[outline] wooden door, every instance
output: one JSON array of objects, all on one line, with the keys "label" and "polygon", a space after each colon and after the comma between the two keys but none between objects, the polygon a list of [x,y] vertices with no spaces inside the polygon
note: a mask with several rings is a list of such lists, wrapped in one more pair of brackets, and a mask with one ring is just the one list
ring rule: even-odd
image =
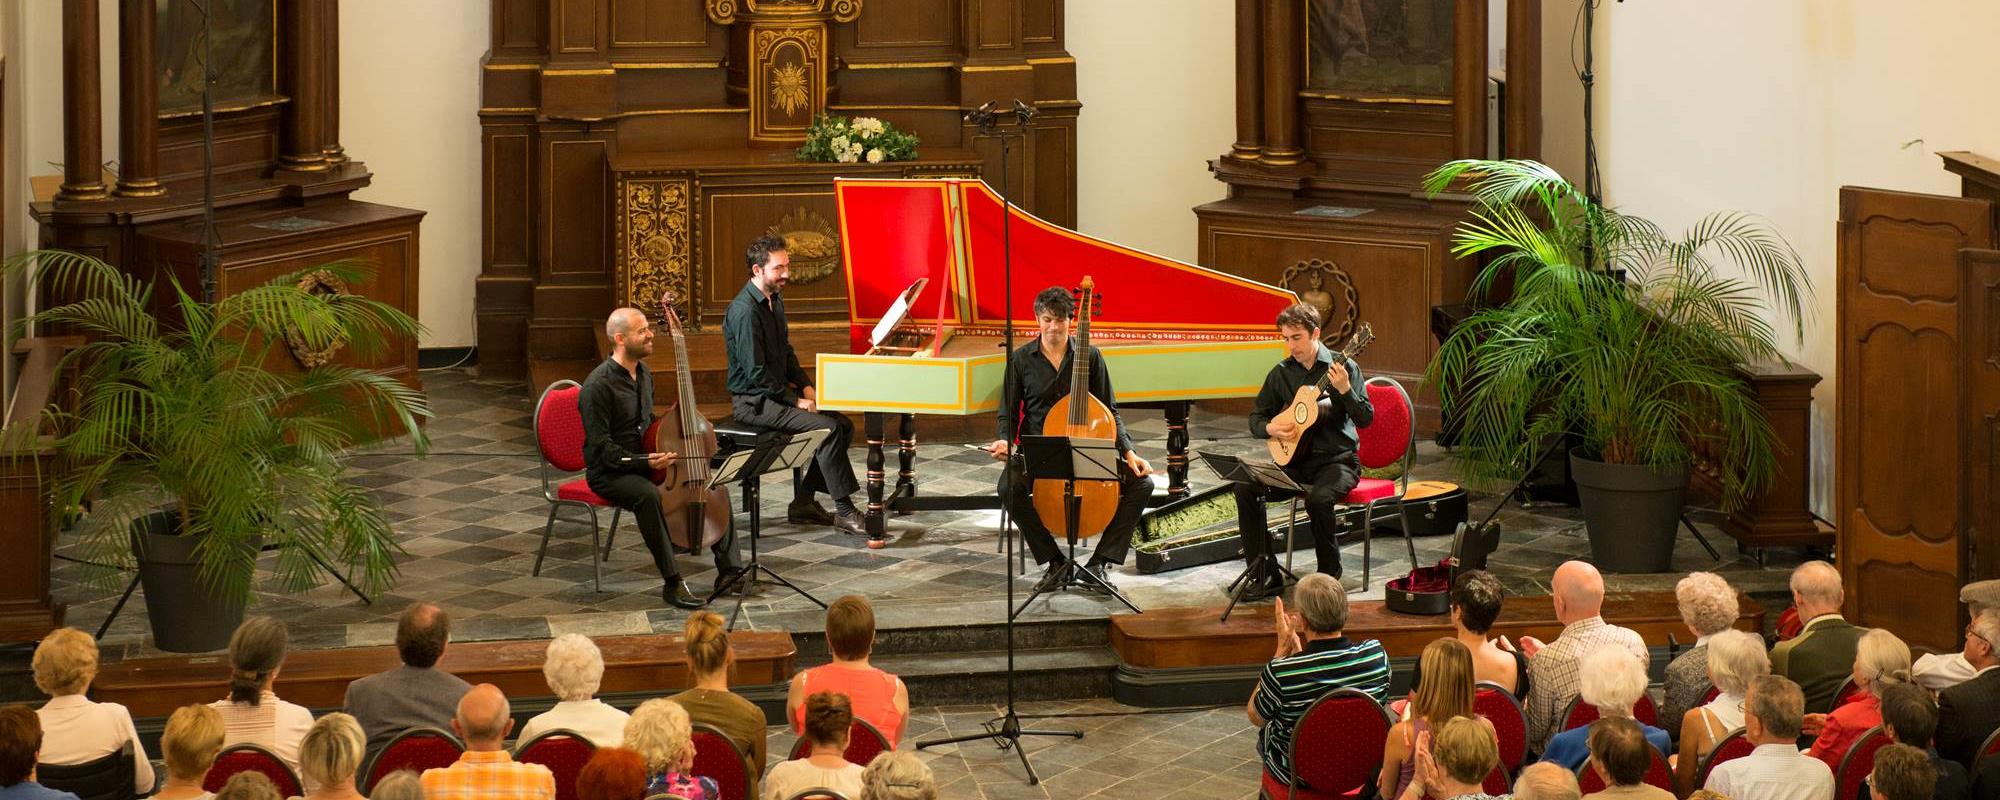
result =
[{"label": "wooden door", "polygon": [[1967,446],[1966,488],[1963,497],[1966,581],[2000,577],[2000,486],[2000,469],[1996,469],[1996,459],[2000,459],[2000,250],[1970,249],[1960,251],[1964,305],[1961,320],[1963,395],[1961,411],[1962,439]]},{"label": "wooden door", "polygon": [[1890,627],[1914,646],[1955,650],[1959,631],[1957,593],[1966,572],[1966,496],[1970,455],[1960,420],[1972,386],[1991,393],[1987,383],[1973,380],[1961,355],[1969,349],[1960,323],[1967,305],[1959,250],[1993,246],[1991,204],[1984,201],[1846,187],[1841,190],[1837,288],[1838,372],[1835,521],[1838,531],[1838,559],[1846,588],[1846,616],[1858,625]]}]

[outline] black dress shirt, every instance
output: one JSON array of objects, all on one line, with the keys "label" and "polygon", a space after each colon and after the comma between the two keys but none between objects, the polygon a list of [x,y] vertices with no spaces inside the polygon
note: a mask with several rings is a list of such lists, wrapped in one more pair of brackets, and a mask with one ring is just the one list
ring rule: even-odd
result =
[{"label": "black dress shirt", "polygon": [[[1060,365],[1052,365],[1042,351],[1037,337],[1015,351],[1009,371],[1005,378],[998,418],[998,438],[1013,444],[1017,431],[1038,436],[1043,429],[1045,418],[1057,401],[1070,394],[1072,369],[1077,348],[1073,341]],[[1121,456],[1132,450],[1132,443],[1117,409],[1108,368],[1101,351],[1092,346],[1089,350],[1089,393],[1102,401],[1111,410],[1117,433],[1117,446]]]},{"label": "black dress shirt", "polygon": [[[1374,410],[1367,396],[1361,371],[1353,360],[1342,357],[1349,376],[1350,390],[1343,394],[1335,393],[1329,417],[1326,411],[1301,441],[1301,458],[1293,461],[1341,459],[1354,455],[1358,447],[1357,427],[1372,423]],[[1288,355],[1270,371],[1257,397],[1254,411],[1249,418],[1249,428],[1256,438],[1269,439],[1266,424],[1290,406],[1299,388],[1316,382],[1325,375],[1336,355],[1322,344],[1317,346],[1317,357],[1312,369],[1307,369]]]},{"label": "black dress shirt", "polygon": [[579,401],[585,436],[584,453],[588,472],[596,474],[646,473],[651,469],[643,458],[629,462],[622,459],[634,456],[644,457],[650,450],[643,441],[643,434],[653,419],[653,377],[643,361],[636,364],[636,378],[613,358],[607,358],[594,369],[582,384]]},{"label": "black dress shirt", "polygon": [[798,396],[792,387],[802,389],[813,385],[812,376],[803,369],[790,342],[782,295],[765,296],[753,282],[748,282],[728,306],[723,327],[728,364],[727,387],[732,396],[765,396],[784,405],[795,405]]}]

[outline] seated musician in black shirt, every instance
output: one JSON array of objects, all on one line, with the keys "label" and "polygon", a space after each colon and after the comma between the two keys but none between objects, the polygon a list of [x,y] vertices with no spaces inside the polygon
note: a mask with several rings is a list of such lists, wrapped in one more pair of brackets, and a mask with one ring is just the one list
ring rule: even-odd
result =
[{"label": "seated musician in black shirt", "polygon": [[[1015,350],[1005,379],[998,416],[999,437],[986,448],[998,460],[1007,460],[1018,434],[1040,435],[1048,412],[1071,391],[1071,359],[1076,356],[1069,337],[1076,305],[1068,290],[1052,286],[1038,294],[1033,305],[1040,331],[1038,338]],[[1086,357],[1090,358],[1090,392],[1110,409],[1117,424],[1117,446],[1126,469],[1120,470],[1120,502],[1085,569],[1104,580],[1109,566],[1123,563],[1146,500],[1151,493],[1150,464],[1133,451],[1131,440],[1118,415],[1110,376],[1102,353],[1092,346]],[[1040,520],[1031,498],[1032,480],[1016,479],[1011,462],[1000,478],[999,493],[1035,558],[1046,570],[1036,588],[1052,589],[1066,557],[1049,528]]]},{"label": "seated musician in black shirt", "polygon": [[[666,468],[677,456],[673,453],[651,453],[643,435],[653,420],[654,379],[644,360],[652,353],[654,333],[645,314],[633,308],[619,308],[606,321],[606,333],[613,343],[613,354],[593,370],[582,384],[579,401],[585,436],[586,479],[592,492],[631,513],[664,581],[663,600],[682,609],[699,609],[705,602],[689,592],[677,570],[663,510],[660,487],[652,482],[650,470]],[[736,568],[733,532],[712,546],[719,575],[725,577]]]},{"label": "seated musician in black shirt", "polygon": [[[1252,434],[1259,439],[1292,435],[1297,427],[1286,412],[1299,389],[1329,376],[1333,401],[1299,442],[1299,450],[1283,469],[1295,481],[1310,488],[1304,503],[1311,527],[1320,571],[1337,577],[1341,574],[1336,506],[1358,483],[1360,476],[1356,427],[1371,423],[1374,413],[1357,364],[1320,344],[1320,317],[1315,307],[1300,302],[1282,310],[1275,321],[1289,355],[1269,371],[1248,421]],[[1239,532],[1247,561],[1253,561],[1272,552],[1262,488],[1238,483],[1234,486],[1239,519]],[[1282,575],[1272,571],[1261,576],[1262,584],[1251,586],[1245,597],[1269,596],[1284,590]]]}]

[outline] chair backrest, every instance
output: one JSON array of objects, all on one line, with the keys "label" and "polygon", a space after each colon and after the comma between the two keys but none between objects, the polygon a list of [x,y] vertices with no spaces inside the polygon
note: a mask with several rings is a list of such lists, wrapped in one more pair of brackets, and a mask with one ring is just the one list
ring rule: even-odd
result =
[{"label": "chair backrest", "polygon": [[258,772],[270,779],[282,798],[303,796],[302,783],[292,768],[273,752],[256,744],[243,743],[221,749],[202,783],[203,792],[218,793],[230,777],[240,772]]},{"label": "chair backrest", "polygon": [[1482,789],[1485,794],[1497,797],[1509,795],[1511,791],[1511,781],[1509,769],[1504,764],[1498,765],[1489,774],[1482,784]]},{"label": "chair backrest", "polygon": [[720,800],[756,800],[749,797],[750,786],[753,781],[747,756],[729,737],[716,727],[706,724],[693,724],[692,735],[695,751],[691,774],[713,779],[717,784]]},{"label": "chair backrest", "polygon": [[834,789],[822,787],[815,787],[803,790],[790,796],[787,800],[851,800],[847,796]]},{"label": "chair backrest", "polygon": [[1832,708],[1837,708],[1858,698],[1865,690],[1860,689],[1855,683],[1851,674],[1841,685],[1833,696],[1833,703]]},{"label": "chair backrest", "polygon": [[420,773],[427,769],[448,767],[457,761],[463,751],[463,745],[455,736],[446,731],[428,727],[409,729],[399,734],[371,759],[363,772],[364,779],[359,789],[363,795],[371,794],[376,783],[388,775],[399,770],[407,769]]},{"label": "chair backrest", "polygon": [[1979,764],[1988,758],[2000,752],[2000,728],[1996,730],[1986,738],[1974,756],[1974,773],[1978,768]]},{"label": "chair backrest", "polygon": [[1375,774],[1381,760],[1381,747],[1393,722],[1387,711],[1367,693],[1344,687],[1328,693],[1309,706],[1294,729],[1291,746],[1291,761],[1295,778],[1319,793],[1344,794],[1362,786]]},{"label": "chair backrest", "polygon": [[1702,696],[1700,701],[1697,706],[1705,705],[1717,699],[1721,694],[1719,688],[1711,684]]},{"label": "chair backrest", "polygon": [[550,769],[555,779],[557,800],[576,800],[576,777],[595,751],[595,745],[578,733],[565,729],[555,729],[540,734],[518,746],[514,753],[514,760],[523,763],[540,764]]},{"label": "chair backrest", "polygon": [[[850,726],[850,739],[843,756],[848,762],[866,766],[877,755],[892,748],[884,735],[873,725],[857,717]],[[810,755],[812,741],[801,735],[789,755],[792,760],[804,759]]]},{"label": "chair backrest", "polygon": [[1755,744],[1748,739],[1745,729],[1737,728],[1727,734],[1711,748],[1710,752],[1701,758],[1694,783],[1697,787],[1705,785],[1708,777],[1713,768],[1720,763],[1750,755],[1755,750]]},{"label": "chair backrest", "polygon": [[1580,696],[1571,699],[1565,709],[1563,716],[1563,724],[1561,730],[1567,730],[1584,727],[1597,720],[1600,716],[1597,708],[1590,704],[1582,702]]},{"label": "chair backrest", "polygon": [[1658,713],[1656,705],[1648,694],[1642,694],[1634,705],[1633,710],[1633,718],[1644,725],[1658,727]]},{"label": "chair backrest", "polygon": [[1364,388],[1374,411],[1374,418],[1368,426],[1357,428],[1358,456],[1363,468],[1380,468],[1403,461],[1403,481],[1407,480],[1408,462],[1414,451],[1414,420],[1412,404],[1407,391],[1393,378],[1380,376],[1367,379]]},{"label": "chair backrest", "polygon": [[1847,798],[1856,797],[1873,767],[1877,751],[1891,742],[1883,727],[1879,725],[1864,732],[1855,740],[1841,760],[1839,768],[1836,772],[1836,798]]},{"label": "chair backrest", "polygon": [[75,794],[81,800],[131,800],[136,794],[134,757],[131,743],[127,742],[120,750],[94,760],[70,765],[38,764],[36,768],[37,782],[46,787]]},{"label": "chair backrest", "polygon": [[553,382],[539,397],[533,421],[536,440],[544,463],[562,472],[573,473],[584,470],[587,465],[584,456],[584,431],[579,403],[580,385],[570,379]]},{"label": "chair backrest", "polygon": [[1518,769],[1526,758],[1528,729],[1523,710],[1515,697],[1497,684],[1479,682],[1473,705],[1475,713],[1489,721],[1494,727],[1498,740],[1501,764],[1509,770]]},{"label": "chair backrest", "polygon": [[[1652,761],[1642,782],[1669,792],[1674,792],[1674,775],[1665,755],[1649,745],[1652,752]],[[1578,782],[1582,794],[1586,796],[1607,789],[1605,782],[1592,767],[1590,762],[1587,758],[1577,769]]]}]

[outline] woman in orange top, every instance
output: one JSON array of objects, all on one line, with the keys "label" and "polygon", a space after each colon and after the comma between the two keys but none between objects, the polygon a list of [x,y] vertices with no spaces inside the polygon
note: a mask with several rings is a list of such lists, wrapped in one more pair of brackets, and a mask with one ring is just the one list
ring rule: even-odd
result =
[{"label": "woman in orange top", "polygon": [[829,605],[826,617],[826,639],[833,663],[799,672],[790,683],[787,701],[787,715],[795,732],[803,732],[805,699],[818,692],[836,692],[849,696],[854,717],[866,721],[880,731],[893,748],[900,739],[909,711],[908,689],[898,677],[870,665],[869,658],[875,636],[875,620],[869,601],[858,595],[846,595]]},{"label": "woman in orange top", "polygon": [[1908,646],[1891,632],[1878,628],[1863,635],[1857,643],[1852,679],[1857,691],[1854,698],[1827,714],[1810,714],[1805,717],[1805,731],[1819,734],[1807,752],[1825,762],[1835,771],[1856,739],[1869,729],[1882,724],[1880,701],[1882,690],[1889,686],[1911,681],[1912,654]]}]

